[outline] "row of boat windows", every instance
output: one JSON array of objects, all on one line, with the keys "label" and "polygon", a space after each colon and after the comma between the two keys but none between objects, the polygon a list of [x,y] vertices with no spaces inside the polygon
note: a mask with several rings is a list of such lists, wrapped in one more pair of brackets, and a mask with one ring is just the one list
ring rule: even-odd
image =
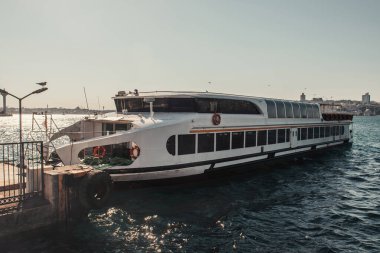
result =
[{"label": "row of boat windows", "polygon": [[316,127],[302,128],[298,128],[298,134],[297,139],[300,140],[304,140],[322,138],[333,136],[335,136],[344,135],[345,131],[345,130],[344,126],[327,126],[325,127]]},{"label": "row of boat windows", "polygon": [[[178,155],[184,155],[198,153],[202,153],[244,148],[259,146],[270,145],[278,143],[282,143],[289,142],[290,134],[290,129],[275,129],[273,130],[247,131],[243,132],[226,132],[220,133],[190,134],[178,135]],[[166,147],[168,152],[172,155],[176,155],[176,136],[172,135],[167,141]],[[196,143],[196,138],[198,139],[197,144]]]},{"label": "row of boat windows", "polygon": [[[224,99],[202,98],[191,98],[187,97],[185,98],[155,98],[153,104],[153,111],[158,112],[187,112],[210,113],[240,114],[262,114],[258,106],[251,102],[244,100]],[[150,112],[150,104],[145,102],[143,97],[131,97],[129,98],[119,99],[115,99],[115,104],[118,112],[128,111],[129,112]]]},{"label": "row of boat windows", "polygon": [[265,100],[267,107],[268,117],[271,118],[320,118],[320,114],[318,105],[314,104],[299,103],[286,101],[269,100]]}]

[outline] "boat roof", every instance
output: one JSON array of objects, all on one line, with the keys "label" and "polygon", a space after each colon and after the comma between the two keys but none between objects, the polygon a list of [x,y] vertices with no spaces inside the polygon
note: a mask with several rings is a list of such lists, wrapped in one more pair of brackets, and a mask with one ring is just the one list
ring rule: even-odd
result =
[{"label": "boat roof", "polygon": [[212,92],[204,91],[206,92],[192,91],[155,91],[139,92],[135,93],[133,92],[129,92],[119,91],[112,99],[118,99],[138,97],[182,97],[184,98],[189,97],[198,98],[196,97],[207,98],[235,99],[254,100],[261,102],[265,100],[270,100],[285,101],[301,103],[317,104],[319,103],[315,103],[307,101],[300,101],[283,99],[258,97],[252,96],[242,95],[223,93]]}]

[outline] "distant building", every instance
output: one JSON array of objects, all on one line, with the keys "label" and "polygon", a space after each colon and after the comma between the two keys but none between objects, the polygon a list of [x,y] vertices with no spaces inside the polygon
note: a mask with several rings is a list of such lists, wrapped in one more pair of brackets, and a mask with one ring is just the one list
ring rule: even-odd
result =
[{"label": "distant building", "polygon": [[300,101],[306,101],[306,96],[303,92],[300,96]]},{"label": "distant building", "polygon": [[324,101],[323,100],[322,98],[313,98],[312,101],[316,103],[320,103]]},{"label": "distant building", "polygon": [[370,104],[370,96],[368,92],[366,94],[362,95],[362,104]]}]

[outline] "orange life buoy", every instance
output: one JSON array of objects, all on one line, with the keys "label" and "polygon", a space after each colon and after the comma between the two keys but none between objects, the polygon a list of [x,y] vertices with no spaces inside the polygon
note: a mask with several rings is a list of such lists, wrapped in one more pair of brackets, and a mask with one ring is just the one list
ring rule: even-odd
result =
[{"label": "orange life buoy", "polygon": [[103,146],[98,146],[94,147],[93,151],[93,155],[94,157],[103,158],[105,156],[106,152],[106,148]]},{"label": "orange life buoy", "polygon": [[137,146],[133,146],[130,150],[130,157],[134,159],[136,159],[140,154],[140,148]]},{"label": "orange life buoy", "polygon": [[212,118],[212,123],[215,125],[219,125],[221,122],[221,118],[220,114],[216,113],[215,112]]}]

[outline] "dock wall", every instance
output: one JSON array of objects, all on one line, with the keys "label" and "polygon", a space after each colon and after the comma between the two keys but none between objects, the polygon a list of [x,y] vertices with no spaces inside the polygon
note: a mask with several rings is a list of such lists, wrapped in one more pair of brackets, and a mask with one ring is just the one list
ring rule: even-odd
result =
[{"label": "dock wall", "polygon": [[45,168],[44,177],[43,197],[35,197],[20,203],[18,209],[6,214],[0,215],[0,238],[27,231],[59,224],[67,224],[74,220],[82,217],[87,214],[88,209],[84,208],[79,199],[79,191],[82,180],[89,172],[93,170],[91,167],[69,166],[65,166],[54,170]]}]

